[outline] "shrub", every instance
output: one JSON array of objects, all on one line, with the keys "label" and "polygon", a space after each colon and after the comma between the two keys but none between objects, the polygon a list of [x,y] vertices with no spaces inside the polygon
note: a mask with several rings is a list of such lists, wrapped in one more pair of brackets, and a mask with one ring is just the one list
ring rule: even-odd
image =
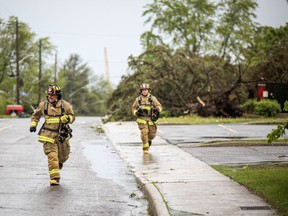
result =
[{"label": "shrub", "polygon": [[257,100],[253,99],[251,99],[247,100],[244,104],[241,105],[242,110],[243,108],[245,112],[250,114],[254,113],[256,102],[257,104]]},{"label": "shrub", "polygon": [[273,117],[277,114],[281,112],[281,107],[279,103],[275,100],[262,100],[255,103],[254,114],[269,117]]},{"label": "shrub", "polygon": [[10,104],[13,104],[13,101],[9,99],[7,99],[3,97],[0,96],[0,115],[5,115],[6,110],[6,106]]}]

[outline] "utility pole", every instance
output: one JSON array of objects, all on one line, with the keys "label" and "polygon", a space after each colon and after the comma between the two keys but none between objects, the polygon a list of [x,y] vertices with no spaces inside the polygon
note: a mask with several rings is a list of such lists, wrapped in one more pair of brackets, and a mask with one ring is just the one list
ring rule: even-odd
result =
[{"label": "utility pole", "polygon": [[54,83],[57,83],[57,51],[55,54],[55,62],[54,75]]},{"label": "utility pole", "polygon": [[110,82],[109,66],[108,61],[107,50],[105,46],[104,51],[105,59],[106,73],[106,79],[108,82],[109,84]]},{"label": "utility pole", "polygon": [[40,38],[39,43],[39,70],[38,85],[38,104],[40,103],[41,99],[41,92],[42,80],[41,82],[42,78],[42,41]]},{"label": "utility pole", "polygon": [[19,27],[18,18],[16,18],[16,104],[20,104],[20,79],[19,62]]}]

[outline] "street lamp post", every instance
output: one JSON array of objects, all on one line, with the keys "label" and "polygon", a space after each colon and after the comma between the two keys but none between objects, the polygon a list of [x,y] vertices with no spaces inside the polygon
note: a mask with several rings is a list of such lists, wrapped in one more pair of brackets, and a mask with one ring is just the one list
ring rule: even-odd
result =
[{"label": "street lamp post", "polygon": [[19,25],[17,17],[16,20],[16,104],[20,104],[20,79],[19,62]]}]

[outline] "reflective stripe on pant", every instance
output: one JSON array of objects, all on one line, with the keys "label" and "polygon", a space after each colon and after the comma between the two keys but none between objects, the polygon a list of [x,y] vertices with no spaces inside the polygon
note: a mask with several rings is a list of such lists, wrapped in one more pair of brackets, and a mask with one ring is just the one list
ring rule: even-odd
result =
[{"label": "reflective stripe on pant", "polygon": [[48,159],[48,166],[50,177],[50,179],[60,178],[59,165],[59,163],[64,163],[69,157],[70,151],[70,147],[69,142],[60,143],[56,142],[54,143],[50,143],[46,142],[43,146],[44,152],[47,155]]},{"label": "reflective stripe on pant", "polygon": [[147,143],[155,138],[157,131],[157,126],[153,125],[143,124],[138,124],[138,126],[141,131],[141,136],[142,144],[146,144]]}]

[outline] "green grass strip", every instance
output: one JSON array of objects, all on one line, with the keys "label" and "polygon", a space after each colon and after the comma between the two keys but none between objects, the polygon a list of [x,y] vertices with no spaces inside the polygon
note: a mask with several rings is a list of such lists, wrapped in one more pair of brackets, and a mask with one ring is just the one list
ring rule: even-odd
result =
[{"label": "green grass strip", "polygon": [[248,189],[264,199],[280,213],[285,216],[288,216],[288,164],[266,164],[264,165],[256,165],[234,166],[228,166],[216,165],[212,167],[220,172],[241,184],[247,187]]}]

